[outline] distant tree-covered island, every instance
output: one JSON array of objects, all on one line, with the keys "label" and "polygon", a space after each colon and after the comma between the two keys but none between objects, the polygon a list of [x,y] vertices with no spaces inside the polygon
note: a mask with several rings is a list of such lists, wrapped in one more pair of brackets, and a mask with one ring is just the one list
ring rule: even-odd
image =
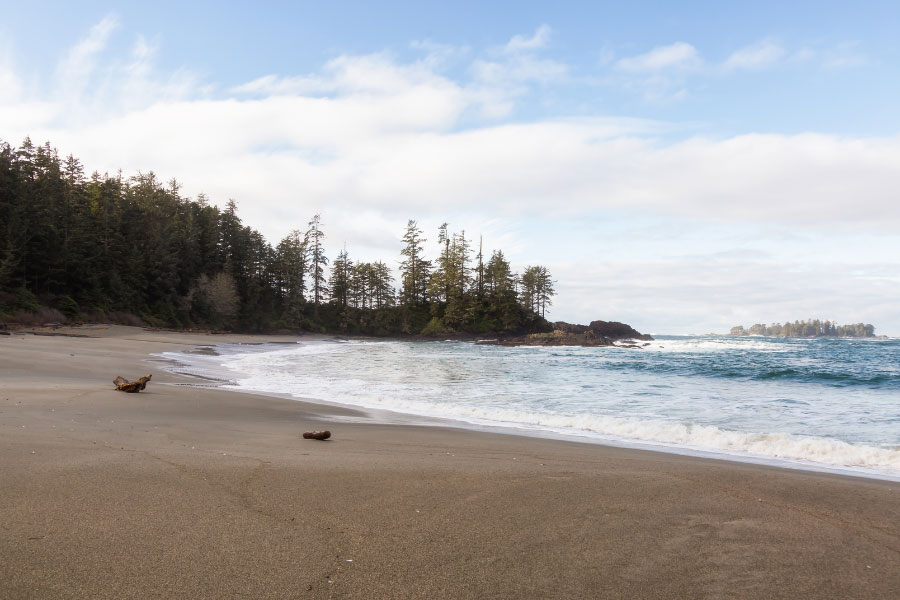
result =
[{"label": "distant tree-covered island", "polygon": [[741,326],[736,326],[731,329],[728,335],[735,336],[755,335],[777,337],[851,337],[860,338],[875,337],[875,329],[873,325],[861,323],[842,325],[826,320],[812,319],[804,321],[785,322],[784,324],[776,323],[771,325],[755,324],[748,329]]},{"label": "distant tree-covered island", "polygon": [[[29,325],[51,322],[93,321],[162,327],[252,331],[306,331],[387,336],[439,336],[497,334],[505,340],[560,330],[544,318],[556,293],[552,277],[546,266],[530,265],[515,273],[501,249],[485,255],[481,241],[441,224],[428,257],[426,235],[414,219],[405,223],[395,268],[384,262],[358,259],[345,247],[330,260],[325,251],[325,225],[318,213],[301,229],[294,229],[272,247],[259,232],[242,223],[232,199],[223,210],[211,204],[203,194],[194,199],[183,197],[175,179],[164,184],[151,172],[127,177],[94,172],[87,177],[80,161],[72,155],[62,159],[49,143],[37,147],[27,138],[18,149],[0,140],[0,321]],[[591,345],[612,343],[599,332]],[[553,335],[551,342],[563,343],[567,339]]]}]

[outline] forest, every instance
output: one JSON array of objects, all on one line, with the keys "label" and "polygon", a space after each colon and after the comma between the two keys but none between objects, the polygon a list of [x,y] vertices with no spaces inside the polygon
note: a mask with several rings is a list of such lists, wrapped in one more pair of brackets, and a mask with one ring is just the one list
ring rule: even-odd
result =
[{"label": "forest", "polygon": [[0,321],[29,324],[51,321],[93,321],[180,328],[203,328],[259,332],[300,330],[385,335],[445,335],[457,333],[527,333],[551,331],[552,327],[544,318],[556,292],[548,268],[533,264],[516,273],[500,249],[485,257],[480,241],[442,225],[436,233],[433,257],[428,257],[425,234],[413,219],[404,226],[397,268],[380,261],[368,262],[353,257],[345,248],[329,260],[325,248],[325,225],[318,213],[304,227],[292,230],[273,247],[260,233],[242,222],[233,199],[221,210],[202,194],[193,199],[182,197],[177,180],[162,183],[152,172],[127,177],[94,172],[87,177],[82,163],[71,154],[62,160],[49,142],[36,147],[27,137],[18,148],[0,140]]},{"label": "forest", "polygon": [[875,337],[873,325],[860,323],[845,325],[839,325],[828,320],[811,319],[804,321],[785,322],[784,324],[777,323],[767,326],[763,324],[755,324],[746,330],[741,325],[731,328],[729,335],[735,336],[748,335],[754,335],[778,337]]}]

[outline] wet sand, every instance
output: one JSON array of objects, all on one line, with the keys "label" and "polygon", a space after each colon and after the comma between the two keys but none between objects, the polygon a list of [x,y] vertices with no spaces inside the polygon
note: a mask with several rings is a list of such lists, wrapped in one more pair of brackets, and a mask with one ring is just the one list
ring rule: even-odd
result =
[{"label": "wet sand", "polygon": [[[233,341],[267,341],[272,338],[189,334],[94,326],[69,331],[90,337],[0,335],[0,598],[792,598],[900,598],[900,483],[872,480],[635,450],[437,427],[350,422],[363,414],[337,407],[182,385],[198,381],[164,372],[149,354]],[[111,382],[116,375],[133,378],[153,372],[150,386],[139,395],[115,392]],[[302,440],[302,432],[326,427],[335,434],[330,442]]]}]

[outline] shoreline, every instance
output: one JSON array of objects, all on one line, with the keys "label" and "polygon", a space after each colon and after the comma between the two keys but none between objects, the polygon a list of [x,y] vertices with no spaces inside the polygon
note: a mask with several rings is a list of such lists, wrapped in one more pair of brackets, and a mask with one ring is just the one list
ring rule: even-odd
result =
[{"label": "shoreline", "polygon": [[[805,459],[755,453],[747,451],[708,447],[649,439],[630,438],[594,430],[482,418],[476,418],[379,406],[363,402],[357,403],[242,387],[231,376],[241,372],[224,367],[213,376],[205,376],[197,373],[208,366],[196,361],[195,355],[211,355],[207,352],[194,351],[179,355],[166,356],[167,352],[153,355],[173,362],[172,372],[188,375],[209,381],[217,380],[223,389],[241,393],[254,394],[370,412],[373,417],[364,421],[385,424],[401,424],[458,428],[471,431],[573,442],[679,455],[760,465],[778,468],[825,473],[889,481],[900,482],[900,472],[873,466],[851,466]],[[383,340],[376,338],[321,335],[304,339],[312,341]],[[298,338],[292,342],[274,341],[251,344],[262,352],[277,350],[277,346],[266,348],[267,344],[294,344],[305,338]],[[220,342],[220,351],[228,350],[229,342]],[[451,340],[465,343],[469,340]],[[796,438],[802,444],[803,436]],[[214,356],[220,354],[213,349]]]},{"label": "shoreline", "polygon": [[[578,597],[684,598],[885,598],[900,587],[900,483],[602,445],[436,426],[347,422],[363,414],[351,408],[183,385],[188,379],[161,370],[143,393],[126,395],[112,390],[112,378],[143,376],[149,355],[165,348],[262,341],[266,336],[208,336],[112,327],[86,337],[0,336],[0,518],[0,596],[12,598],[265,597],[279,598]],[[331,428],[332,442],[301,440],[300,432]]]}]

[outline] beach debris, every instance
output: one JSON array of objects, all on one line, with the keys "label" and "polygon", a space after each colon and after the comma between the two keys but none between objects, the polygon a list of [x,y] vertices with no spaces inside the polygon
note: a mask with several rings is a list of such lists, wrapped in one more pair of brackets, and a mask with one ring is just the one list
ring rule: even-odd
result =
[{"label": "beach debris", "polygon": [[329,439],[331,436],[331,432],[327,430],[320,431],[303,432],[302,436],[304,439],[325,440]]},{"label": "beach debris", "polygon": [[119,375],[113,382],[116,387],[116,390],[128,393],[136,393],[142,391],[146,388],[147,382],[149,382],[153,374],[149,374],[139,378],[138,380],[131,382]]}]

